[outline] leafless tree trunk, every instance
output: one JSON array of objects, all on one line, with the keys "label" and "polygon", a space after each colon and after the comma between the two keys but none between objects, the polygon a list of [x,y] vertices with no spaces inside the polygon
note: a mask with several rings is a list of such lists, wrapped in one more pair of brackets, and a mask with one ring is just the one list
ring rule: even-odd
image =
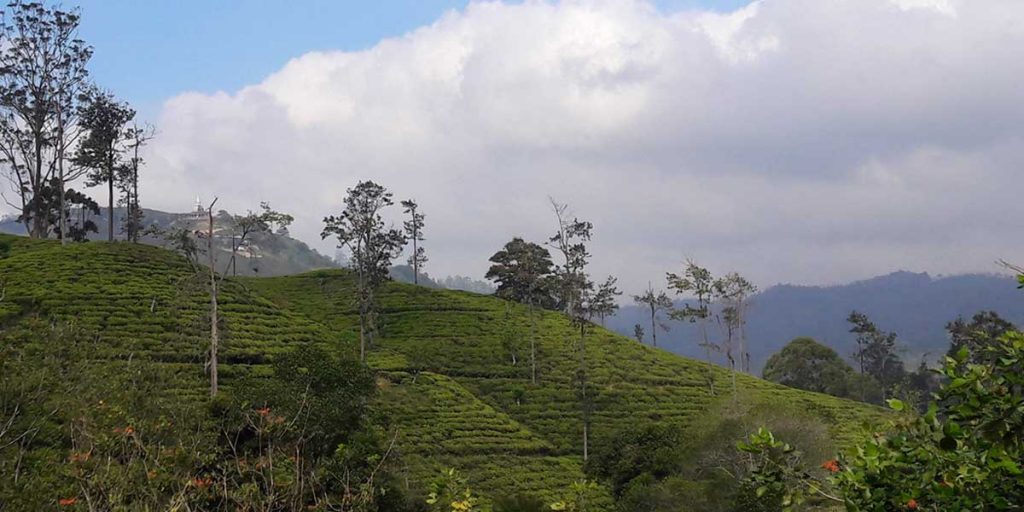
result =
[{"label": "leafless tree trunk", "polygon": [[536,348],[537,328],[537,314],[533,302],[532,294],[529,301],[529,311],[531,319],[531,338],[530,342],[531,360],[531,383],[535,385],[537,382]]},{"label": "leafless tree trunk", "polygon": [[208,208],[207,246],[209,262],[210,284],[210,312],[211,322],[210,355],[210,390],[211,396],[216,396],[218,392],[218,348],[219,343],[218,316],[218,283],[215,268],[214,245],[214,207],[218,199],[216,197]]}]

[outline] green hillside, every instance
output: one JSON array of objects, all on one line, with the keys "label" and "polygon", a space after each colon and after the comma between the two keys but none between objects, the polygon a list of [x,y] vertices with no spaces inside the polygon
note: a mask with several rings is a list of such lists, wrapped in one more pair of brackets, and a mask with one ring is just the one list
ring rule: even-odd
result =
[{"label": "green hillside", "polygon": [[[137,357],[147,357],[164,365],[181,369],[184,389],[199,389],[206,385],[200,369],[207,349],[209,322],[206,315],[209,300],[205,285],[185,260],[171,252],[151,246],[122,243],[85,243],[61,247],[58,242],[30,240],[22,237],[0,236],[0,241],[11,244],[8,255],[0,260],[0,280],[5,288],[5,298],[0,303],[0,322],[9,323],[29,314],[73,322],[78,326],[93,332],[112,355],[130,353]],[[250,373],[258,374],[273,355],[300,343],[317,343],[348,347],[320,324],[301,315],[284,310],[244,289],[240,284],[227,280],[220,297],[224,343],[221,374],[227,379]]]},{"label": "green hillside", "polygon": [[[578,468],[581,462],[581,414],[573,381],[579,363],[573,347],[575,332],[560,313],[543,312],[539,321],[538,385],[531,384],[528,358],[522,353],[514,366],[502,340],[510,327],[525,338],[531,330],[527,309],[514,304],[510,322],[506,313],[509,303],[492,297],[447,290],[434,290],[389,282],[381,295],[383,336],[367,357],[371,365],[388,375],[393,384],[383,399],[388,406],[398,402],[397,419],[406,434],[405,449],[412,461],[431,461],[421,466],[410,462],[413,473],[427,477],[440,460],[464,469],[482,489],[494,489],[492,482],[510,482],[518,489],[546,489],[545,485],[583,478]],[[649,420],[687,425],[731,392],[731,376],[726,370],[645,346],[597,327],[588,340],[587,351],[590,380],[595,398],[592,446],[598,446],[619,431]],[[298,276],[245,280],[246,285],[288,310],[300,311],[343,336],[356,337],[359,322],[352,298],[354,282],[345,270],[318,271]],[[741,374],[738,383],[744,394],[797,406],[824,419],[840,447],[858,437],[863,423],[880,415],[877,409],[857,403],[783,387]],[[508,419],[514,430],[496,430],[490,421],[466,421],[471,406]],[[711,395],[705,377],[710,369],[719,393]]]},{"label": "green hillside", "polygon": [[[397,433],[396,452],[410,487],[420,489],[445,467],[457,467],[484,498],[523,492],[551,501],[562,499],[571,483],[585,478],[581,453],[580,412],[573,381],[579,362],[571,341],[575,333],[562,315],[546,311],[539,317],[539,383],[531,385],[527,351],[514,366],[506,346],[508,332],[518,333],[523,344],[532,326],[525,308],[488,296],[390,283],[382,290],[382,337],[369,353],[368,364],[379,371],[376,411]],[[208,330],[206,286],[185,261],[171,252],[145,245],[94,243],[65,246],[3,235],[0,274],[4,292],[0,305],[0,319],[7,328],[30,316],[70,322],[95,334],[102,348],[94,353],[97,360],[131,357],[153,360],[177,377],[167,387],[204,401],[206,381],[204,366]],[[220,298],[223,330],[221,375],[228,390],[240,376],[264,374],[275,355],[304,344],[318,344],[337,352],[355,355],[357,318],[352,300],[352,280],[345,270],[329,270],[288,277],[227,279]],[[651,421],[690,424],[730,394],[731,377],[728,371],[647,347],[597,327],[587,341],[589,375],[595,399],[592,448],[599,446],[618,432]],[[824,419],[841,446],[854,439],[862,423],[881,414],[874,408],[822,395],[793,390],[741,375],[738,382],[745,394],[800,407]],[[596,504],[611,508],[610,492],[601,489]],[[709,370],[720,393],[713,397],[705,382]]]}]

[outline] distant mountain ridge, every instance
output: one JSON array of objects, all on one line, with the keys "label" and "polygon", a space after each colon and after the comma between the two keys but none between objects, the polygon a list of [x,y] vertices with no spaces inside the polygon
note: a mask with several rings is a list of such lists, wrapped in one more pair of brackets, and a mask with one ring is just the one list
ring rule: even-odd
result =
[{"label": "distant mountain ridge", "polygon": [[[922,356],[932,362],[945,353],[950,343],[944,326],[959,316],[968,318],[980,310],[992,310],[1019,326],[1024,325],[1024,291],[1018,290],[1016,281],[1009,276],[977,274],[933,277],[926,273],[901,271],[843,285],[827,286],[804,286],[785,284],[773,286],[753,297],[748,316],[747,330],[753,367],[759,371],[768,357],[797,336],[808,336],[826,344],[848,359],[856,346],[846,318],[853,309],[864,312],[884,331],[896,331],[907,365],[916,365]],[[704,350],[697,346],[697,331],[693,325],[669,321],[671,332],[658,334],[659,345],[679,354],[702,358]],[[637,322],[650,331],[649,320],[637,306],[625,304],[616,316],[607,320],[608,327],[622,334],[631,335]]]}]

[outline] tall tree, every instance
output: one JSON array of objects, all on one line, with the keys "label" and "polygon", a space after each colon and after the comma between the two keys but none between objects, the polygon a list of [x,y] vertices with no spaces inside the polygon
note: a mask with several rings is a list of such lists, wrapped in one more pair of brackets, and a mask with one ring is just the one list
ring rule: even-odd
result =
[{"label": "tall tree", "polygon": [[645,334],[644,329],[640,323],[634,325],[634,338],[642,345],[644,341],[644,336]]},{"label": "tall tree", "polygon": [[893,386],[905,377],[905,369],[896,352],[896,345],[897,335],[893,332],[883,332],[863,313],[852,311],[847,321],[852,324],[850,332],[856,334],[857,351],[853,355],[859,365],[860,373],[870,376],[877,381],[881,389],[883,401],[887,399]]},{"label": "tall tree", "polygon": [[106,184],[108,191],[108,241],[114,241],[114,224],[115,186],[120,187],[118,171],[122,165],[123,145],[131,133],[126,126],[134,119],[135,111],[126,104],[116,100],[112,94],[100,91],[92,91],[87,102],[79,110],[79,124],[86,132],[74,158],[76,164],[89,170],[87,186]]},{"label": "tall tree", "polygon": [[353,188],[347,190],[343,210],[338,216],[329,216],[324,219],[325,227],[320,236],[325,239],[333,235],[338,240],[339,248],[347,248],[350,253],[350,263],[357,275],[357,288],[360,325],[360,359],[365,362],[367,341],[372,342],[376,326],[376,291],[387,279],[392,260],[399,255],[406,242],[403,232],[386,225],[381,215],[382,210],[393,205],[392,194],[382,186],[370,181],[361,181]]},{"label": "tall tree", "polygon": [[596,317],[599,319],[601,325],[604,326],[606,317],[610,316],[615,314],[619,307],[614,298],[623,294],[617,287],[617,278],[609,275],[604,282],[598,286],[590,301],[590,308],[591,318]]},{"label": "tall tree", "polygon": [[403,222],[404,231],[407,237],[412,243],[412,253],[408,259],[408,263],[413,269],[414,284],[418,284],[418,278],[421,268],[428,260],[425,254],[424,248],[418,245],[418,242],[424,241],[423,231],[425,216],[418,211],[418,205],[415,201],[410,199],[401,202],[405,213],[409,215],[409,219]]},{"label": "tall tree", "polygon": [[643,294],[633,296],[633,300],[637,305],[646,309],[649,315],[652,341],[652,346],[657,347],[657,333],[659,328],[667,333],[669,326],[660,319],[660,314],[672,311],[673,305],[671,300],[664,291],[655,291],[650,281],[648,288]]},{"label": "tall tree", "polygon": [[736,357],[740,358],[740,367],[741,371],[749,372],[749,353],[746,342],[745,328],[746,312],[749,306],[749,298],[758,291],[755,286],[737,273],[732,272],[713,282],[714,291],[718,301],[722,306],[721,318],[726,335],[724,349],[734,373],[736,369]]},{"label": "tall tree", "polygon": [[[29,237],[44,238],[50,231],[47,212],[65,210],[63,189],[66,184],[77,177],[74,172],[66,173],[64,166],[65,153],[73,141],[76,124],[73,119],[79,96],[77,92],[89,79],[86,67],[93,50],[78,37],[79,12],[46,7],[43,3],[14,0],[7,7],[0,22],[0,151],[7,176],[18,196],[20,204],[8,203],[20,210],[19,220],[24,223]],[[58,193],[49,195],[60,204],[55,206],[47,204],[43,197],[37,197],[44,188],[51,186],[53,177],[58,178]],[[58,232],[65,233],[66,225],[59,220]]]},{"label": "tall tree", "polygon": [[498,286],[495,295],[504,299],[527,304],[531,322],[530,354],[531,362],[531,382],[537,384],[537,308],[552,308],[556,304],[553,295],[553,265],[550,254],[546,248],[517,237],[507,243],[488,260],[492,263],[484,278],[497,282]]},{"label": "tall tree", "polygon": [[708,339],[707,323],[710,317],[710,307],[713,301],[714,287],[714,279],[708,269],[701,267],[691,260],[687,260],[686,265],[682,274],[666,273],[668,287],[678,295],[696,299],[696,306],[692,306],[689,302],[684,303],[683,308],[672,310],[669,315],[673,319],[698,323],[701,337],[701,345],[705,350],[707,361],[709,365],[706,376],[711,393],[715,394],[714,378],[710,367],[711,361],[711,350],[716,347]]},{"label": "tall tree", "polygon": [[[218,392],[219,380],[218,354],[220,337],[219,330],[219,311],[218,294],[219,284],[216,271],[214,245],[214,208],[218,198],[214,198],[207,209],[208,219],[207,231],[204,236],[207,243],[208,264],[210,295],[210,354],[209,358],[210,380],[210,396],[216,396]],[[111,210],[110,215],[114,215]]]},{"label": "tall tree", "polygon": [[139,171],[144,162],[140,154],[141,148],[154,137],[155,131],[153,127],[148,125],[141,127],[134,123],[131,128],[125,129],[124,143],[125,151],[129,155],[127,161],[120,165],[117,171],[117,181],[121,190],[126,211],[125,233],[128,240],[137,243],[141,234],[143,214],[139,199]]},{"label": "tall tree", "polygon": [[535,243],[525,241],[521,238],[515,237],[488,259],[492,263],[484,277],[497,283],[495,295],[505,299],[552,309],[556,304],[553,295],[553,265],[549,251],[545,248]]},{"label": "tall tree", "polygon": [[587,387],[586,335],[590,316],[590,301],[593,290],[593,284],[589,279],[586,268],[591,256],[586,247],[591,238],[592,224],[574,217],[569,219],[568,206],[550,199],[557,222],[557,232],[549,239],[549,243],[563,256],[563,262],[556,269],[558,293],[563,311],[572,319],[579,332],[577,351],[579,358],[578,376],[583,424],[583,460],[587,461],[589,453],[589,437],[592,406]]}]

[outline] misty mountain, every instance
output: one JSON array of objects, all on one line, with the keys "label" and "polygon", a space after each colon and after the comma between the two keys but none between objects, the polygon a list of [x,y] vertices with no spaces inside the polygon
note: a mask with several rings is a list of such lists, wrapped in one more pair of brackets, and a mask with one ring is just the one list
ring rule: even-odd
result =
[{"label": "misty mountain", "polygon": [[[1024,324],[1024,291],[1018,290],[1016,281],[1011,277],[996,275],[967,275],[931,277],[927,273],[900,272],[843,285],[822,287],[816,286],[776,285],[753,297],[748,316],[747,328],[753,368],[759,372],[767,358],[797,336],[809,336],[830,346],[849,359],[855,348],[854,336],[850,332],[846,318],[853,309],[864,312],[881,330],[897,332],[903,358],[911,365],[916,365],[922,356],[933,362],[945,352],[950,344],[944,326],[959,316],[969,317],[980,310],[992,310],[1019,326]],[[698,333],[695,325],[668,321],[671,331],[658,334],[659,345],[675,353],[702,358],[705,352],[697,344]],[[650,320],[638,306],[624,304],[616,316],[607,320],[607,327],[631,337],[635,324],[640,323],[648,333],[645,341],[649,343]],[[710,331],[716,342],[722,335],[715,325]],[[724,357],[718,353],[715,361],[724,364]]]}]

